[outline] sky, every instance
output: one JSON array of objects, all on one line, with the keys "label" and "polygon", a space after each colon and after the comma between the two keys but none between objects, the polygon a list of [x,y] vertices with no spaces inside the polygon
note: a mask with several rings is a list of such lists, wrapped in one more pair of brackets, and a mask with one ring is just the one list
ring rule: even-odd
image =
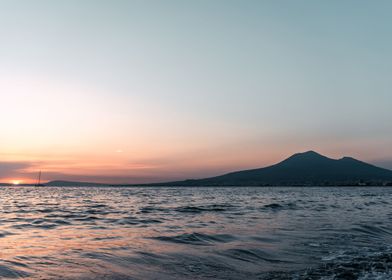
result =
[{"label": "sky", "polygon": [[1,99],[0,182],[30,183],[35,181],[39,170],[43,171],[43,180],[72,180],[114,183],[142,183],[206,177],[243,169],[261,167],[275,163],[296,152],[313,150],[334,158],[350,156],[392,169],[392,91],[392,36],[391,1],[335,0],[327,1],[291,0],[200,0],[196,1],[184,0],[123,0],[0,0],[0,93]]}]

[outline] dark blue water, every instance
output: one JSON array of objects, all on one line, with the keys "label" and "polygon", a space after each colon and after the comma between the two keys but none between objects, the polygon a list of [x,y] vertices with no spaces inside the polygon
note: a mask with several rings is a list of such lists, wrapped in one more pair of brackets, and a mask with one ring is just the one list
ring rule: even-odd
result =
[{"label": "dark blue water", "polygon": [[9,187],[0,189],[0,278],[45,279],[324,279],[392,279],[392,188],[317,187],[305,188],[291,187],[279,188],[160,188],[49,188]]}]

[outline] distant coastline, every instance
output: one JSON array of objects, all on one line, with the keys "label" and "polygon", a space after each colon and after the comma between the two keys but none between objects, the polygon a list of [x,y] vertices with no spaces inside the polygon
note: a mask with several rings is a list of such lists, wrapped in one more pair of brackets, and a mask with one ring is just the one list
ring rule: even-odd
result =
[{"label": "distant coastline", "polygon": [[[274,165],[262,168],[233,172],[219,176],[201,179],[189,179],[181,181],[141,184],[111,184],[87,182],[67,181],[57,180],[46,183],[45,186],[54,187],[80,186],[81,187],[96,186],[117,187],[143,187],[172,186],[195,187],[207,186],[220,187],[240,187],[253,186],[268,187],[287,186],[300,187],[323,186],[392,186],[392,171],[369,164],[350,157],[344,157],[340,159],[332,159],[312,151],[294,154],[288,158]],[[13,184],[0,183],[0,186],[12,186]],[[29,186],[32,184],[21,184],[18,186]]]}]

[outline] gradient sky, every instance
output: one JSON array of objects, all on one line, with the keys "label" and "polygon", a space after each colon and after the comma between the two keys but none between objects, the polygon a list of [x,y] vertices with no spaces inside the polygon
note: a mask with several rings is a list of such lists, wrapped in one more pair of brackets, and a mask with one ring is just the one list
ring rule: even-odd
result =
[{"label": "gradient sky", "polygon": [[0,181],[7,182],[15,180],[31,181],[42,168],[44,180],[62,179],[120,183],[151,182],[210,176],[234,170],[265,166],[276,162],[296,152],[312,150],[337,158],[348,155],[392,169],[392,78],[392,17],[392,1],[368,1],[354,0],[308,1],[180,0],[176,1],[66,0],[0,0],[0,92],[1,96]]}]

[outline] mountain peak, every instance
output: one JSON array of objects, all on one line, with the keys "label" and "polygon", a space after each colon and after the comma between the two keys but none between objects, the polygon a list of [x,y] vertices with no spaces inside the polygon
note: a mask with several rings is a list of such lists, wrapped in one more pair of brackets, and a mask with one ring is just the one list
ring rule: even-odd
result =
[{"label": "mountain peak", "polygon": [[321,164],[326,164],[324,163],[333,160],[320,154],[314,151],[306,151],[308,152],[297,153],[293,155],[279,163],[278,164],[278,165],[283,166],[312,166],[316,164],[318,165]]},{"label": "mountain peak", "polygon": [[287,159],[285,160],[294,159],[318,159],[322,158],[324,159],[328,158],[314,151],[310,150],[310,151],[299,153],[297,153],[291,156]]},{"label": "mountain peak", "polygon": [[345,156],[343,157],[339,160],[353,161],[358,161],[358,160],[352,157]]},{"label": "mountain peak", "polygon": [[300,153],[296,153],[295,155],[308,156],[322,156],[322,155],[312,150],[311,150],[304,152]]}]

